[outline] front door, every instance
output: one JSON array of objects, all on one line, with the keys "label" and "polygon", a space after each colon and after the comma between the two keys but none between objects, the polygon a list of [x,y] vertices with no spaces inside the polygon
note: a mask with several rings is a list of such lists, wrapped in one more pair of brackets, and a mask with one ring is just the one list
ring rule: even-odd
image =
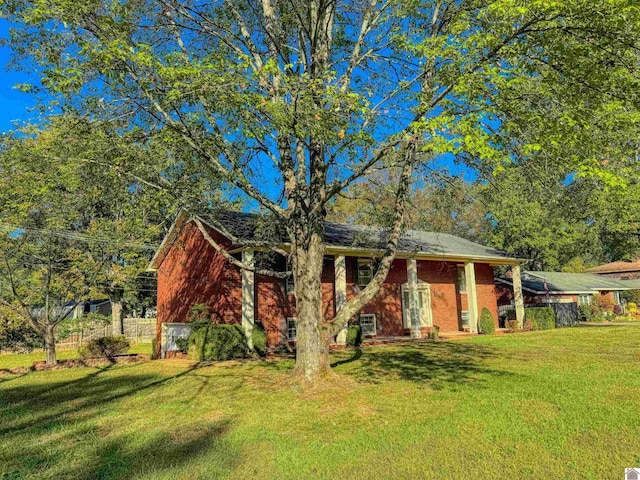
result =
[{"label": "front door", "polygon": [[[430,286],[425,283],[419,283],[417,288],[418,292],[418,305],[420,317],[420,323],[421,327],[428,327],[433,325],[432,318],[431,305]],[[410,293],[407,284],[403,284],[402,289],[403,326],[407,329],[411,328],[410,311]]]}]

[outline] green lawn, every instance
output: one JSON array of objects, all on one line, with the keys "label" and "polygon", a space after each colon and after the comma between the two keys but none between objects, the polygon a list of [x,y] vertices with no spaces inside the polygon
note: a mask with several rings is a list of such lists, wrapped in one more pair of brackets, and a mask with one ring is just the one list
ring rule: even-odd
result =
[{"label": "green lawn", "polygon": [[262,478],[266,479],[315,478],[457,478],[559,478],[622,479],[625,467],[640,466],[640,327],[625,326],[556,330],[419,345],[368,347],[359,354],[344,351],[333,356],[340,377],[319,389],[301,390],[289,381],[290,360],[215,365],[198,368],[186,361],[159,361],[97,369],[71,369],[0,378],[0,478],[168,478]]},{"label": "green lawn", "polygon": [[[45,352],[33,352],[35,353],[23,354],[0,354],[0,369],[22,367],[28,367],[37,361],[45,361]],[[142,343],[138,344],[134,344],[129,348],[128,353],[151,353],[151,343]],[[57,356],[58,360],[70,359],[79,357],[77,350],[73,349],[69,350],[61,350],[57,352]]]}]

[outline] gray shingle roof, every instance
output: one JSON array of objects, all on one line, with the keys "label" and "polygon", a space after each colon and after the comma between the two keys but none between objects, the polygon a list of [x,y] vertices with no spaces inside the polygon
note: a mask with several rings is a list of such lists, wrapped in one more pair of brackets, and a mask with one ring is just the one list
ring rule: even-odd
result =
[{"label": "gray shingle roof", "polygon": [[[405,232],[399,242],[399,251],[403,253],[421,253],[426,255],[443,256],[454,256],[493,259],[497,260],[514,259],[502,251],[489,247],[449,234],[412,230]],[[324,243],[329,247],[347,247],[368,250],[385,250],[389,231],[383,228],[330,222],[325,222]],[[218,222],[237,238],[240,245],[243,240],[258,240],[267,235],[271,235],[283,243],[287,243],[286,232],[270,223],[268,217],[256,214],[232,212],[220,212],[214,219],[210,219],[213,224]]]},{"label": "gray shingle roof", "polygon": [[[545,293],[544,284],[546,280],[547,287],[550,293],[563,293],[567,294],[572,293],[595,293],[599,291],[620,290],[627,290],[629,287],[619,281],[600,275],[589,273],[544,272],[537,272],[527,271],[522,273],[521,278],[523,288],[530,291],[540,293]],[[502,281],[510,284],[513,282],[509,279],[502,279]]]}]

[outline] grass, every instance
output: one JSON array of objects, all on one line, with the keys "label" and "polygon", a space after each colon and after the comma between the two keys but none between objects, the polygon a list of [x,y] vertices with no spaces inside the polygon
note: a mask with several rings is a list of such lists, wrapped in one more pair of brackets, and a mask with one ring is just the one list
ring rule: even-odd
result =
[{"label": "grass", "polygon": [[[45,353],[42,351],[25,354],[0,354],[0,369],[23,367],[28,367],[37,361],[45,361]],[[141,343],[132,345],[128,350],[128,353],[151,353],[151,343]],[[80,357],[76,349],[70,349],[68,350],[60,350],[56,352],[58,360],[71,359]]]},{"label": "grass", "polygon": [[0,377],[0,479],[40,478],[257,479],[359,478],[578,478],[595,479],[622,478],[625,467],[640,466],[640,327],[623,327],[562,329],[428,344],[368,347],[359,352],[345,351],[332,356],[338,378],[318,388],[303,391],[290,381],[291,360],[238,362],[204,366],[176,360],[158,361],[98,369],[82,368]]}]

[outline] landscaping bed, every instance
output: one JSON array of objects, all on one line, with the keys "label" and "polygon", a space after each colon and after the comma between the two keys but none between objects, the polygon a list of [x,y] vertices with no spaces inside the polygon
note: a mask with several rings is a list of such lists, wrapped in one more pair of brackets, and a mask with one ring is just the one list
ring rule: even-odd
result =
[{"label": "landscaping bed", "polygon": [[143,361],[147,361],[151,359],[151,354],[131,353],[133,354],[125,354],[114,357],[107,358],[103,357],[87,358],[76,358],[59,360],[55,365],[47,365],[45,361],[35,361],[32,366],[28,367],[23,366],[17,367],[0,369],[0,373],[11,374],[23,374],[32,371],[43,371],[56,370],[80,367],[92,367],[97,368],[117,364],[129,364]]}]

